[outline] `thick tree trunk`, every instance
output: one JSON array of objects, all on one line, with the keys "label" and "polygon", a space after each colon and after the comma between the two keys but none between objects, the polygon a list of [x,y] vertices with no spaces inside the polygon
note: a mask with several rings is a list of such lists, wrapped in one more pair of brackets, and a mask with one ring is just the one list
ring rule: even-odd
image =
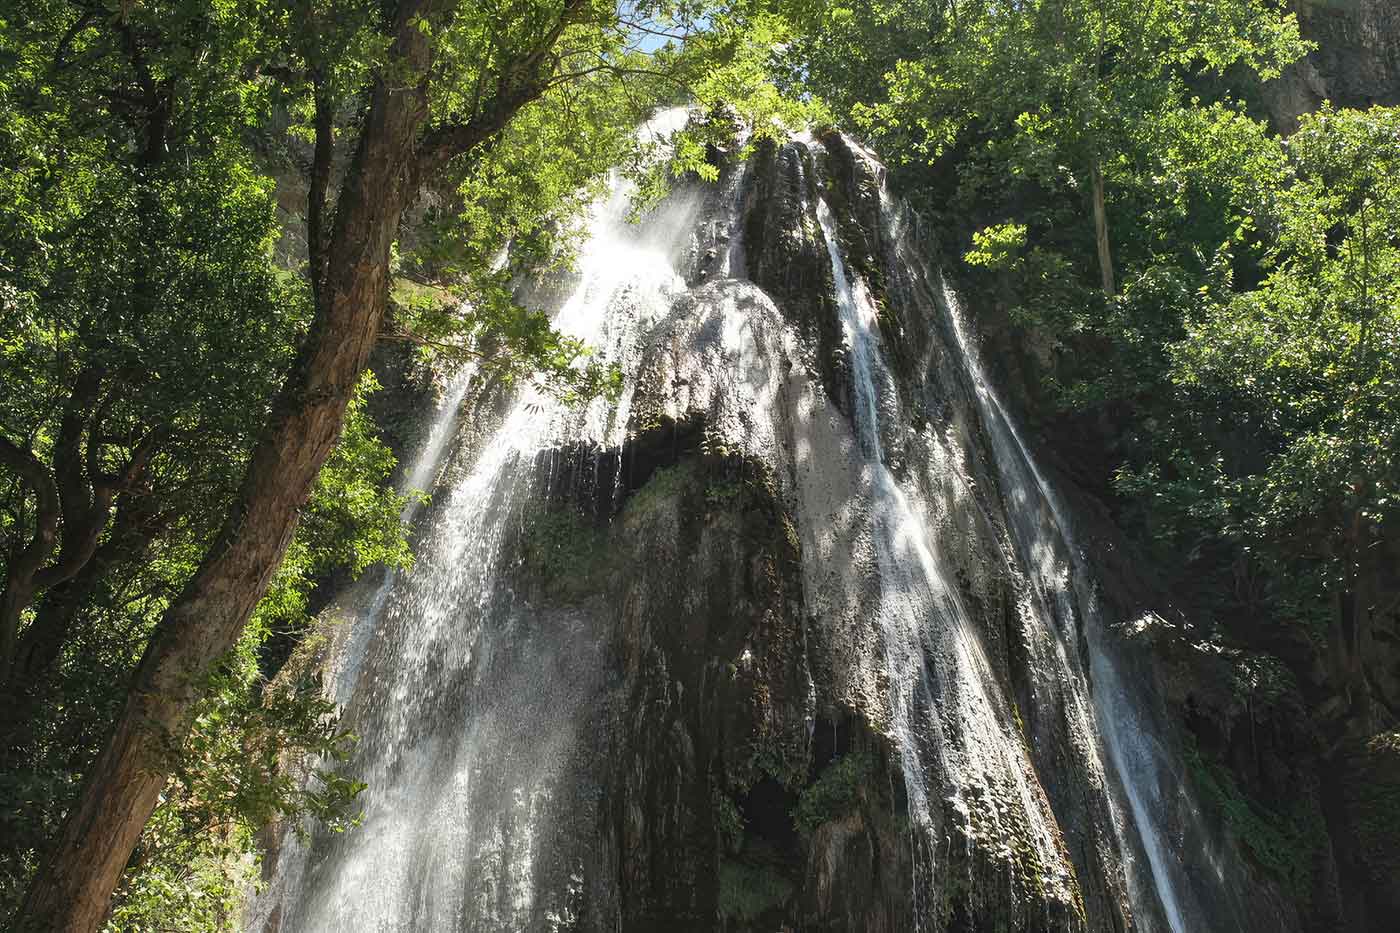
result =
[{"label": "thick tree trunk", "polygon": [[422,11],[420,3],[401,5],[388,71],[394,82],[376,81],[356,154],[338,199],[335,227],[327,249],[325,285],[311,332],[275,406],[268,429],[253,452],[240,495],[218,539],[183,592],[165,613],[136,673],[127,704],[46,861],[33,882],[19,916],[19,928],[28,933],[93,933],[103,924],[111,896],[163,788],[210,669],[233,647],[285,552],[316,477],[339,435],[346,407],[366,365],[387,301],[391,241],[410,195],[415,142],[427,116],[427,78],[431,55],[430,38],[412,22]]},{"label": "thick tree trunk", "polygon": [[1113,297],[1116,293],[1116,283],[1106,211],[1104,183],[1100,164],[1095,160],[1091,167],[1091,179],[1093,210],[1098,258],[1101,274],[1102,289],[1107,297]]},{"label": "thick tree trunk", "polygon": [[87,775],[82,795],[33,883],[17,918],[17,933],[94,933],[104,921],[109,902],[178,755],[210,669],[234,646],[292,539],[300,511],[339,434],[347,405],[365,368],[387,306],[391,247],[402,214],[417,189],[452,159],[496,137],[520,109],[546,91],[555,62],[552,52],[568,25],[594,9],[586,0],[567,0],[533,45],[502,71],[494,96],[463,123],[446,123],[421,136],[428,119],[433,40],[424,24],[450,21],[450,5],[436,0],[404,0],[398,5],[388,63],[372,89],[356,152],[336,200],[335,224],[323,258],[324,272],[314,324],[273,410],[267,430],[253,452],[240,494],[216,541],[180,597],[166,611],[136,673],[125,708],[108,743]]}]

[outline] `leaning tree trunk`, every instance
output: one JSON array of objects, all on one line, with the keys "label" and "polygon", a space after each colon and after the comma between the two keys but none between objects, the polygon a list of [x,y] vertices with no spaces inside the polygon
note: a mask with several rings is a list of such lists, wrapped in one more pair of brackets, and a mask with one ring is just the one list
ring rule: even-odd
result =
[{"label": "leaning tree trunk", "polygon": [[[127,704],[48,857],[31,886],[19,916],[19,928],[30,933],[91,933],[102,925],[113,893],[169,774],[212,666],[234,646],[289,544],[316,477],[338,437],[346,409],[378,333],[387,301],[391,241],[413,189],[411,173],[415,142],[427,116],[427,82],[377,80],[357,151],[339,197],[334,230],[327,250],[325,286],[311,332],[275,406],[263,438],[254,449],[238,499],[214,545],[178,599],[166,611],[136,673]],[[391,59],[401,60],[392,73],[426,76],[431,57],[429,37],[408,22],[420,4],[402,5]]]}]

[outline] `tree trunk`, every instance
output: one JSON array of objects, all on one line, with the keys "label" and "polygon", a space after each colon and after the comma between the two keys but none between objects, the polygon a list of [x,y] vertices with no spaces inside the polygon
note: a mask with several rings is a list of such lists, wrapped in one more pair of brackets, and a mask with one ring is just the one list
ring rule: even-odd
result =
[{"label": "tree trunk", "polygon": [[1098,258],[1101,274],[1102,289],[1107,297],[1112,298],[1116,293],[1116,284],[1106,212],[1104,183],[1101,168],[1096,158],[1091,167],[1091,179],[1093,210]]},{"label": "tree trunk", "polygon": [[0,687],[0,762],[13,762],[23,753],[32,737],[33,712],[42,693],[41,683],[61,652],[73,619],[94,588],[106,566],[98,557],[91,561],[78,576],[50,590],[38,608],[34,620],[25,630],[20,638],[10,680]]},{"label": "tree trunk", "polygon": [[56,547],[61,509],[59,493],[50,471],[32,452],[0,435],[0,462],[15,472],[33,491],[36,501],[33,535],[23,549],[16,545],[6,557],[6,574],[0,597],[0,684],[8,682],[22,614],[35,595],[34,578]]},{"label": "tree trunk", "polygon": [[18,929],[32,933],[94,933],[109,911],[109,902],[171,770],[211,668],[234,646],[285,552],[316,477],[339,435],[345,411],[378,333],[387,302],[391,242],[410,196],[415,142],[427,116],[427,75],[431,61],[431,39],[417,24],[423,3],[407,2],[399,7],[386,80],[376,80],[355,156],[342,188],[326,259],[326,281],[313,326],[273,410],[267,430],[253,451],[241,491],[219,536],[179,598],[166,611],[139,666],[125,708],[21,908]]},{"label": "tree trunk", "polygon": [[[1379,592],[1379,571],[1374,554],[1377,542],[1358,505],[1350,509],[1344,521],[1344,540],[1339,549],[1343,580],[1333,594],[1333,609],[1327,641],[1328,671],[1344,720],[1341,726],[1343,737],[1366,739],[1374,732],[1373,692],[1368,667],[1374,656],[1374,623]],[[1366,489],[1359,482],[1354,489],[1358,501],[1363,500]]]},{"label": "tree trunk", "polygon": [[1345,666],[1346,694],[1350,702],[1348,727],[1358,736],[1368,738],[1374,731],[1371,685],[1367,672],[1368,662],[1374,657],[1373,630],[1373,614],[1377,588],[1372,556],[1373,542],[1358,508],[1352,523],[1351,540],[1353,563],[1350,569],[1351,584],[1350,613],[1343,626],[1344,649],[1347,661]]},{"label": "tree trunk", "polygon": [[133,565],[145,559],[156,532],[152,529],[148,497],[140,496],[124,501],[113,526],[110,538],[76,576],[50,589],[36,609],[35,617],[19,638],[11,680],[0,689],[0,761],[26,745],[36,706],[45,696],[44,685],[71,635],[74,621],[108,573],[119,564]]},{"label": "tree trunk", "polygon": [[35,597],[31,576],[25,573],[18,560],[12,559],[10,568],[0,594],[0,688],[10,683],[13,676],[13,665],[22,614]]}]

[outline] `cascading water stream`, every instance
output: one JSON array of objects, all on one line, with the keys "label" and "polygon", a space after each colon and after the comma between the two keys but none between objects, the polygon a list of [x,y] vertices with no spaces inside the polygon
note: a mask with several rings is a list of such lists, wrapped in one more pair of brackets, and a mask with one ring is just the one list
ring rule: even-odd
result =
[{"label": "cascading water stream", "polygon": [[[413,526],[424,504],[421,494],[432,489],[457,426],[460,409],[477,376],[477,364],[473,361],[466,362],[448,379],[444,394],[411,467],[398,483],[399,491],[409,496],[399,516],[401,524],[409,528]],[[341,652],[340,656],[349,662],[336,675],[330,697],[338,703],[345,703],[358,673],[358,664],[364,654],[364,642],[373,630],[392,590],[398,570],[386,568],[363,616],[351,634],[358,641]],[[508,248],[502,248],[491,263],[492,272],[501,270],[508,260]]]},{"label": "cascading water stream", "polygon": [[[448,442],[454,433],[459,410],[473,382],[476,366],[467,364],[451,378],[425,440],[411,468],[400,483],[400,490],[410,496],[400,513],[400,521],[406,526],[412,526],[422,508],[423,501],[418,494],[431,488],[441,466]],[[358,673],[358,663],[364,656],[365,644],[392,591],[398,571],[392,568],[385,568],[362,620],[350,635],[357,641],[341,654],[347,662],[335,675],[330,697],[339,704],[347,701]]]},{"label": "cascading water stream", "polygon": [[[514,606],[502,549],[533,493],[536,452],[567,443],[619,444],[627,421],[628,395],[572,412],[534,386],[522,390],[467,468],[458,468],[435,504],[413,573],[385,580],[347,642],[337,694],[362,740],[353,765],[366,784],[363,826],[341,839],[314,839],[309,852],[285,853],[287,878],[266,894],[264,914],[277,910],[283,931],[518,929],[545,913],[566,921],[568,889],[546,904],[536,903],[540,832],[548,831],[556,776],[571,752],[573,720],[598,675],[596,640],[566,620],[543,640]],[[580,283],[554,317],[556,329],[593,347],[597,359],[627,371],[635,366],[636,334],[666,310],[683,283],[671,264],[676,243],[689,233],[689,205],[683,194],[653,213],[639,229],[627,224],[632,188],[615,176],[609,196],[594,208],[577,264]],[[408,484],[429,481],[452,435],[453,414],[469,389],[469,375],[456,380]],[[673,128],[678,115],[666,111],[644,131],[660,135]]]},{"label": "cascading water stream", "polygon": [[[902,757],[912,816],[925,830],[936,823],[929,804],[927,766],[919,760],[918,748],[932,743],[941,771],[952,784],[947,802],[964,822],[960,829],[968,845],[981,833],[1011,839],[1028,832],[1039,863],[1055,882],[1050,867],[1060,864],[1060,855],[1041,800],[1025,776],[1033,772],[1022,739],[1006,730],[1011,720],[987,655],[969,621],[970,615],[928,532],[928,521],[885,465],[880,437],[881,397],[889,399],[889,409],[898,410],[894,382],[880,352],[877,310],[862,279],[847,273],[831,212],[824,197],[818,197],[816,212],[830,260],[845,341],[850,351],[855,404],[852,419],[870,471],[870,516],[881,590],[879,613],[888,667],[892,725]],[[1019,811],[984,801],[977,813],[961,791],[969,787],[1000,789],[1012,796]],[[943,740],[939,717],[954,718],[966,739],[951,748]],[[1029,824],[1022,828],[1006,821],[1020,817]]]},{"label": "cascading water stream", "polygon": [[[1173,933],[1188,933],[1173,863],[1179,859],[1168,850],[1163,829],[1158,824],[1164,782],[1178,783],[1164,753],[1142,729],[1136,700],[1123,686],[1118,671],[1105,651],[1103,624],[1093,586],[1056,491],[1044,477],[1019,432],[982,370],[980,359],[969,342],[953,296],[945,291],[950,322],[959,344],[984,417],[999,452],[998,467],[1005,481],[1020,493],[1033,488],[1054,517],[1053,529],[1038,524],[1035,535],[1058,534],[1070,557],[1070,581],[1052,569],[1053,545],[1031,537],[1030,550],[1045,556],[1030,563],[1044,592],[1064,600],[1077,596],[1090,652],[1091,696],[1099,732],[1103,736],[1114,771],[1130,803],[1134,825],[1149,862],[1154,889]],[[1063,618],[1074,619],[1073,611],[1064,613]]]},{"label": "cascading water stream", "polygon": [[[888,232],[902,260],[926,279],[936,281],[981,417],[992,442],[997,471],[1011,502],[1011,528],[1042,599],[1058,604],[1055,616],[1068,631],[1059,632],[1051,621],[1045,627],[1054,633],[1053,643],[1058,664],[1088,683],[1070,693],[1078,708],[1072,713],[1093,734],[1101,735],[1114,774],[1130,806],[1132,826],[1147,857],[1150,870],[1149,885],[1132,878],[1140,904],[1144,887],[1152,890],[1172,933],[1187,933],[1188,927],[1175,867],[1180,858],[1169,851],[1164,828],[1159,825],[1165,783],[1178,784],[1167,753],[1142,729],[1139,702],[1125,687],[1104,643],[1105,634],[1091,575],[1074,540],[1072,526],[1054,488],[1045,477],[983,369],[979,353],[969,337],[956,298],[938,274],[930,274],[905,237],[902,214],[882,186],[881,206]],[[1075,622],[1082,619],[1092,667],[1086,679],[1074,655],[1065,645],[1078,637]],[[1087,691],[1090,699],[1088,709],[1078,702]],[[1130,848],[1123,844],[1124,856],[1131,860]],[[1122,817],[1115,817],[1116,828],[1122,829]],[[1050,521],[1043,520],[1042,503]]]}]

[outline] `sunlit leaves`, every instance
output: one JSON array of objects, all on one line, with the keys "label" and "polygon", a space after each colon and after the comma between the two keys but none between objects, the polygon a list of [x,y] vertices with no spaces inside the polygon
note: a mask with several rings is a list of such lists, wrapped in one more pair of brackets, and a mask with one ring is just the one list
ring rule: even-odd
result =
[{"label": "sunlit leaves", "polygon": [[[1400,473],[1400,371],[1395,350],[1400,346],[1400,247],[1392,233],[1400,223],[1400,191],[1393,181],[1400,116],[1394,110],[1324,111],[1307,117],[1286,145],[1274,143],[1275,156],[1239,163],[1240,189],[1262,194],[1262,249],[1269,271],[1255,287],[1237,291],[1230,283],[1201,290],[1199,308],[1189,316],[1185,335],[1170,346],[1171,376],[1183,422],[1162,428],[1160,440],[1171,444],[1172,479],[1156,466],[1125,476],[1125,489],[1155,495],[1179,527],[1217,531],[1293,580],[1317,578],[1309,598],[1315,601],[1366,557],[1356,547],[1396,518]],[[1247,457],[1229,449],[1211,459],[1211,442],[1244,447]],[[1307,592],[1287,587],[1292,606],[1303,606]],[[1189,467],[1204,460],[1218,464],[1207,473]],[[1287,157],[1289,171],[1277,171],[1277,160]],[[1247,179],[1253,169],[1268,174]],[[1195,503],[1189,510],[1171,503]]]},{"label": "sunlit leaves", "polygon": [[[0,896],[13,897],[77,787],[77,776],[104,736],[157,619],[193,573],[221,520],[311,314],[308,283],[272,259],[279,237],[274,186],[249,138],[267,122],[272,84],[264,75],[297,65],[297,49],[274,41],[294,16],[329,19],[331,6],[290,8],[260,3],[149,0],[112,10],[25,0],[0,22],[0,391],[0,430],[48,461],[77,373],[97,373],[101,392],[80,414],[88,426],[82,462],[50,466],[83,474],[120,468],[138,441],[156,432],[161,440],[137,486],[117,498],[117,520],[131,512],[135,535],[103,534],[104,571],[71,621],[64,653],[40,686],[41,708],[26,725],[22,784],[5,785],[6,807],[18,815],[7,845]],[[314,579],[342,566],[355,573],[375,562],[404,566],[409,557],[399,516],[404,501],[387,488],[394,461],[357,406],[306,511],[304,524],[238,656],[218,673],[180,784],[172,784],[113,921],[126,927],[199,929],[234,892],[226,856],[247,852],[252,827],[274,810],[328,817],[332,797],[306,798],[292,792],[290,777],[246,755],[252,729],[271,747],[325,744],[303,712],[329,728],[325,706],[266,705],[255,661],[261,638],[306,627],[306,599]],[[368,75],[375,54],[355,38],[369,20],[342,4],[343,40],[326,25],[324,54],[355,53],[334,65],[346,88]],[[33,496],[9,475],[0,478],[0,531],[9,545],[33,526]],[[162,923],[136,914],[160,906]]]},{"label": "sunlit leaves", "polygon": [[1026,244],[1027,227],[1022,224],[997,224],[976,232],[973,237],[973,249],[964,255],[964,260],[970,264],[1003,269],[1015,268],[1019,260],[1019,254]]}]

